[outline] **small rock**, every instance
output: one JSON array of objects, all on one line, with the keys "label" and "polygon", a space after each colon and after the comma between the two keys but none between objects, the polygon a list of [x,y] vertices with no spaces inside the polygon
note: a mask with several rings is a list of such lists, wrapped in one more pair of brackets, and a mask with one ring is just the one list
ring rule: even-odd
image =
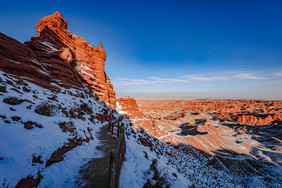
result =
[{"label": "small rock", "polygon": [[18,121],[22,118],[15,116],[13,116],[11,119],[14,121]]}]

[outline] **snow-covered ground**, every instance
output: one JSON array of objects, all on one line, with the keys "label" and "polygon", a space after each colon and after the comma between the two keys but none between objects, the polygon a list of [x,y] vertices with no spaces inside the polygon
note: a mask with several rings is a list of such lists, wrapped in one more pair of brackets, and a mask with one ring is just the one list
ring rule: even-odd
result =
[{"label": "snow-covered ground", "polygon": [[[15,187],[17,183],[23,178],[30,176],[36,179],[39,175],[43,177],[40,182],[39,187],[74,187],[76,182],[80,180],[79,171],[82,165],[86,164],[90,159],[104,155],[95,148],[101,143],[95,137],[96,132],[108,122],[101,122],[94,118],[96,113],[103,114],[106,110],[108,114],[114,114],[115,118],[121,116],[116,113],[99,101],[95,95],[83,90],[63,89],[56,93],[33,84],[29,82],[17,79],[0,71],[0,73],[0,154],[0,187]],[[57,149],[70,145],[71,140],[82,140],[82,142],[63,155],[63,160],[46,166],[46,163]],[[59,127],[65,123],[71,127],[63,131],[63,127]],[[41,110],[38,114],[36,110],[41,106]],[[83,97],[76,97],[79,95]]]},{"label": "snow-covered ground", "polygon": [[[120,187],[123,188],[132,187],[136,188],[143,187],[149,178],[150,183],[154,184],[158,181],[165,187],[166,185],[172,187],[186,187],[193,184],[188,180],[181,174],[177,170],[177,169],[172,166],[168,165],[168,158],[158,154],[154,151],[150,151],[150,147],[143,146],[134,136],[138,138],[139,134],[136,130],[134,133],[130,132],[135,130],[128,126],[126,129],[127,134],[126,145],[127,143],[126,150],[126,160],[124,161],[120,177]],[[158,175],[153,171],[155,170],[157,171]]]},{"label": "snow-covered ground", "polygon": [[160,141],[156,138],[147,134],[142,127],[138,129],[128,126],[126,129],[126,142],[127,146],[126,159],[122,167],[120,183],[120,187],[124,188],[131,187],[143,187],[148,180],[153,185],[159,182],[160,187],[188,187],[193,185],[197,187],[281,187],[281,166],[265,161],[259,161],[248,155],[240,155],[232,154],[225,156],[227,153],[223,151],[224,156],[219,153],[215,156],[210,155],[204,152],[198,150],[191,146],[181,144],[177,146]]}]

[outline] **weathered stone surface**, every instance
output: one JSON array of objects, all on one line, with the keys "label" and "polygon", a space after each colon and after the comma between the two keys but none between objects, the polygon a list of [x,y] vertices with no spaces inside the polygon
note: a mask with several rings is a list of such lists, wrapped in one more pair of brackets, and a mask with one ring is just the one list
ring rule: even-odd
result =
[{"label": "weathered stone surface", "polygon": [[106,59],[106,55],[101,43],[96,47],[91,46],[89,43],[82,38],[70,33],[67,29],[67,22],[58,11],[52,15],[42,18],[36,26],[38,33],[38,37],[32,37],[31,40],[23,44],[1,33],[0,34],[0,70],[14,75],[32,82],[40,86],[53,90],[57,90],[59,89],[56,85],[67,88],[74,88],[82,90],[86,87],[89,87],[97,95],[99,99],[114,110],[116,106],[115,92],[109,78],[106,74],[104,65]]},{"label": "weathered stone surface", "polygon": [[[39,35],[38,39],[44,40],[44,33],[41,32],[47,27],[51,30],[60,38],[63,43],[67,48],[60,49],[60,58],[64,60],[69,63],[75,60],[75,68],[79,73],[87,82],[89,84],[93,91],[99,98],[102,101],[115,110],[115,92],[109,78],[105,72],[105,68],[104,64],[106,59],[106,55],[101,43],[96,47],[91,46],[90,43],[86,41],[81,37],[71,34],[67,29],[67,22],[58,11],[52,15],[42,18],[36,26]],[[49,42],[52,43],[52,41]]]},{"label": "weathered stone surface", "polygon": [[271,116],[273,115],[267,115],[267,117],[266,118],[258,117],[257,117],[253,115],[243,115],[239,117],[237,121],[239,124],[246,125],[271,125],[273,122],[278,121],[282,121],[282,115],[278,114],[274,114],[276,115]]},{"label": "weathered stone surface", "polygon": [[32,82],[43,87],[52,89],[56,88],[50,84],[55,81],[52,78],[47,72],[42,64],[38,62],[36,53],[34,51],[23,44],[7,36],[0,32],[0,70],[1,70],[7,73],[12,74],[18,77],[18,78],[22,78]]}]

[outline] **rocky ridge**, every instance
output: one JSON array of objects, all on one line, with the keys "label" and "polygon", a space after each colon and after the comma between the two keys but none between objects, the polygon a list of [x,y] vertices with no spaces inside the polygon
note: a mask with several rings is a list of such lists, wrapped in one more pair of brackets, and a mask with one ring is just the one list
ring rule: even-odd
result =
[{"label": "rocky ridge", "polygon": [[52,15],[42,18],[36,26],[38,33],[38,37],[32,37],[30,42],[28,41],[23,44],[1,33],[0,34],[0,70],[13,74],[41,86],[52,89],[56,89],[52,83],[53,83],[65,88],[74,88],[79,89],[85,87],[90,87],[93,92],[97,95],[99,99],[110,107],[115,109],[115,92],[108,76],[106,75],[104,65],[106,59],[106,55],[101,43],[96,47],[91,46],[89,43],[82,38],[70,33],[67,29],[67,22],[58,11]]},{"label": "rocky ridge", "polygon": [[[90,184],[83,170],[91,159],[104,157],[104,153],[96,148],[103,144],[97,135],[101,129],[107,129],[109,122],[115,122],[115,126],[120,126],[124,118],[115,111],[115,93],[104,68],[104,62],[106,58],[105,52],[101,44],[97,47],[92,46],[82,38],[71,34],[67,29],[67,23],[58,12],[42,19],[37,26],[38,36],[23,44],[0,32],[0,149],[0,187],[65,187],[86,186]],[[115,136],[109,135],[113,141],[119,141]],[[90,182],[97,181],[90,178]],[[104,164],[107,169],[109,164]]]}]

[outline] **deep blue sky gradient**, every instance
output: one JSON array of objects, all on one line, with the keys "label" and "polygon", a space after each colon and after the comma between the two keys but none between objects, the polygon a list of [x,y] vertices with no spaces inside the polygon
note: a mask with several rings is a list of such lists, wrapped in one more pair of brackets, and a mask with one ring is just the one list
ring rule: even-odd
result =
[{"label": "deep blue sky gradient", "polygon": [[225,1],[183,0],[105,1],[81,1],[2,1],[0,9],[0,31],[22,42],[29,40],[31,36],[37,35],[35,26],[42,17],[59,11],[68,22],[68,29],[73,33],[84,38],[96,47],[101,41],[107,54],[106,71],[110,77],[119,96],[128,96],[200,97],[235,98],[251,98],[282,99],[282,1],[270,0],[243,0]]}]

